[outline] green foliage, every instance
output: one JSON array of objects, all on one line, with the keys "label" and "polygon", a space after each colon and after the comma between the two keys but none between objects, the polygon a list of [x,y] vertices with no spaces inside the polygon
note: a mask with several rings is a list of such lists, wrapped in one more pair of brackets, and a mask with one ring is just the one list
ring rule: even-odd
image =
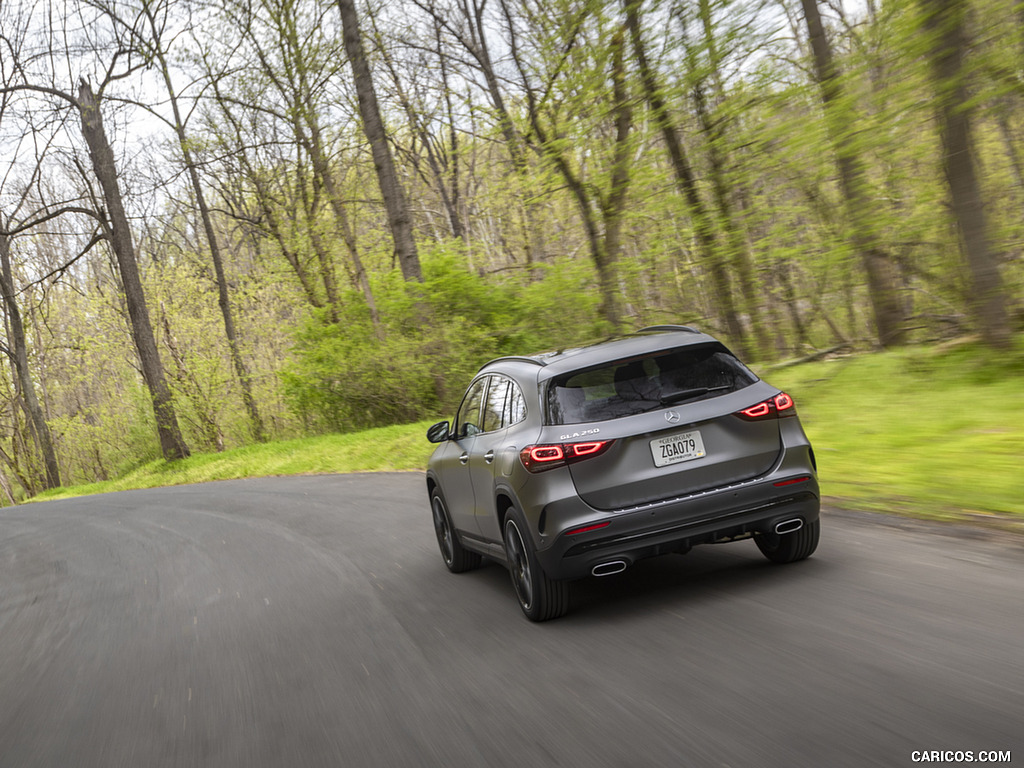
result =
[{"label": "green foliage", "polygon": [[382,322],[375,330],[362,297],[350,291],[339,323],[331,322],[326,311],[316,311],[298,327],[292,355],[280,372],[285,398],[308,430],[346,432],[371,426],[403,423],[454,411],[471,377],[486,360],[506,354],[524,354],[573,343],[595,335],[601,328],[593,322],[597,298],[591,271],[575,261],[562,270],[541,266],[535,269],[550,272],[549,280],[531,280],[531,274],[512,275],[495,281],[467,268],[458,243],[447,243],[421,253],[424,283],[406,284],[396,272],[376,276],[372,287]]},{"label": "green foliage", "polygon": [[[1017,338],[1016,355],[994,360],[985,348],[974,342],[939,348],[915,347],[894,352],[841,358],[762,372],[768,380],[792,393],[817,455],[822,490],[828,503],[935,518],[984,519],[1024,515],[1024,476],[1019,469],[1024,456],[1024,402],[1020,396],[1024,379],[1024,338]],[[423,434],[432,419],[345,435],[333,435],[242,447],[217,454],[199,454],[175,463],[155,459],[114,481],[45,492],[38,500],[128,489],[271,475],[367,471],[422,470],[433,448]]]}]

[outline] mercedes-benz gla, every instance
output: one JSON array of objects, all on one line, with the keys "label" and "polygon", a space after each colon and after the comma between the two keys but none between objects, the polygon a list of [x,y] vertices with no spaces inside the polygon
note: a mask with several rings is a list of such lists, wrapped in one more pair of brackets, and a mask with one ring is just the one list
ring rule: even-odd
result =
[{"label": "mercedes-benz gla", "polygon": [[445,564],[452,573],[474,569],[486,556],[508,567],[521,609],[530,620],[543,621],[567,612],[572,579],[617,574],[641,559],[668,553],[686,553],[693,545],[752,539],[769,560],[783,564],[812,555],[819,541],[819,491],[814,454],[790,396],[757,377],[714,337],[683,326],[658,326],[588,346],[523,357],[505,357],[486,363],[472,380],[452,422],[440,422],[429,429],[427,438],[438,445],[427,468],[427,486],[436,536]]}]

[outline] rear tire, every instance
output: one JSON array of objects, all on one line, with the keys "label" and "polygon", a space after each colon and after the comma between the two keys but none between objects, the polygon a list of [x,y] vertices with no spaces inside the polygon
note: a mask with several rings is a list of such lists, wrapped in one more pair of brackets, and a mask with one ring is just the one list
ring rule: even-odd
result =
[{"label": "rear tire", "polygon": [[463,547],[453,526],[446,506],[439,489],[435,487],[430,495],[433,522],[438,543],[443,559],[448,570],[454,573],[460,573],[478,568],[482,562],[482,558],[480,554],[468,550]]},{"label": "rear tire", "polygon": [[522,611],[527,618],[535,622],[545,621],[563,616],[568,610],[570,597],[570,582],[550,579],[538,561],[529,537],[523,535],[520,521],[513,511],[509,509],[503,526],[506,555],[514,589]]},{"label": "rear tire", "polygon": [[799,530],[785,534],[760,534],[755,537],[755,541],[759,549],[766,558],[775,563],[785,564],[794,562],[808,558],[816,550],[820,536],[820,519],[804,525]]}]

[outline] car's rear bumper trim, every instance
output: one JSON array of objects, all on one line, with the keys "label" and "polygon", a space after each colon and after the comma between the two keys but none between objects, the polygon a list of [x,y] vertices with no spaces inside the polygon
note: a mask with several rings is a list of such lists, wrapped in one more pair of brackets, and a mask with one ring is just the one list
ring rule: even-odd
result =
[{"label": "car's rear bumper trim", "polygon": [[808,525],[819,518],[820,498],[812,491],[808,490],[731,508],[687,513],[677,508],[666,516],[674,518],[651,521],[647,515],[642,516],[647,519],[610,535],[599,536],[575,543],[562,536],[550,547],[536,553],[549,577],[557,579],[572,579],[590,575],[593,566],[614,559],[633,563],[641,559],[671,552],[683,552],[698,544],[744,537],[753,534],[772,533],[779,522],[799,520]]},{"label": "car's rear bumper trim", "polygon": [[668,537],[700,529],[709,524],[719,527],[729,527],[734,520],[745,519],[752,515],[758,517],[762,511],[769,515],[778,509],[805,502],[817,498],[810,491],[784,498],[772,500],[759,505],[725,512],[714,513],[673,525],[658,528],[654,530],[630,533],[593,540],[570,547],[564,554],[565,558],[580,555],[594,550],[622,546],[630,546],[635,543],[641,543],[649,539]]}]

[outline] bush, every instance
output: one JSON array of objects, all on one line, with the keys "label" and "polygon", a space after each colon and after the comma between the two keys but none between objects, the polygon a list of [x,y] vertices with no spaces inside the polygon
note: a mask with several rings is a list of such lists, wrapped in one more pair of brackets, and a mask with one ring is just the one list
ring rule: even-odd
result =
[{"label": "bush", "polygon": [[280,373],[287,401],[309,430],[316,432],[343,432],[433,418],[453,413],[470,379],[485,361],[506,354],[527,354],[576,342],[596,335],[593,323],[575,323],[576,318],[593,318],[596,299],[591,277],[577,269],[551,270],[557,278],[536,280],[527,275],[512,275],[500,280],[489,279],[467,268],[459,248],[450,244],[421,253],[424,283],[407,284],[396,271],[377,278],[372,287],[382,324],[375,330],[362,295],[349,293],[343,315],[335,324],[324,311],[313,314],[296,333],[292,358]]}]

